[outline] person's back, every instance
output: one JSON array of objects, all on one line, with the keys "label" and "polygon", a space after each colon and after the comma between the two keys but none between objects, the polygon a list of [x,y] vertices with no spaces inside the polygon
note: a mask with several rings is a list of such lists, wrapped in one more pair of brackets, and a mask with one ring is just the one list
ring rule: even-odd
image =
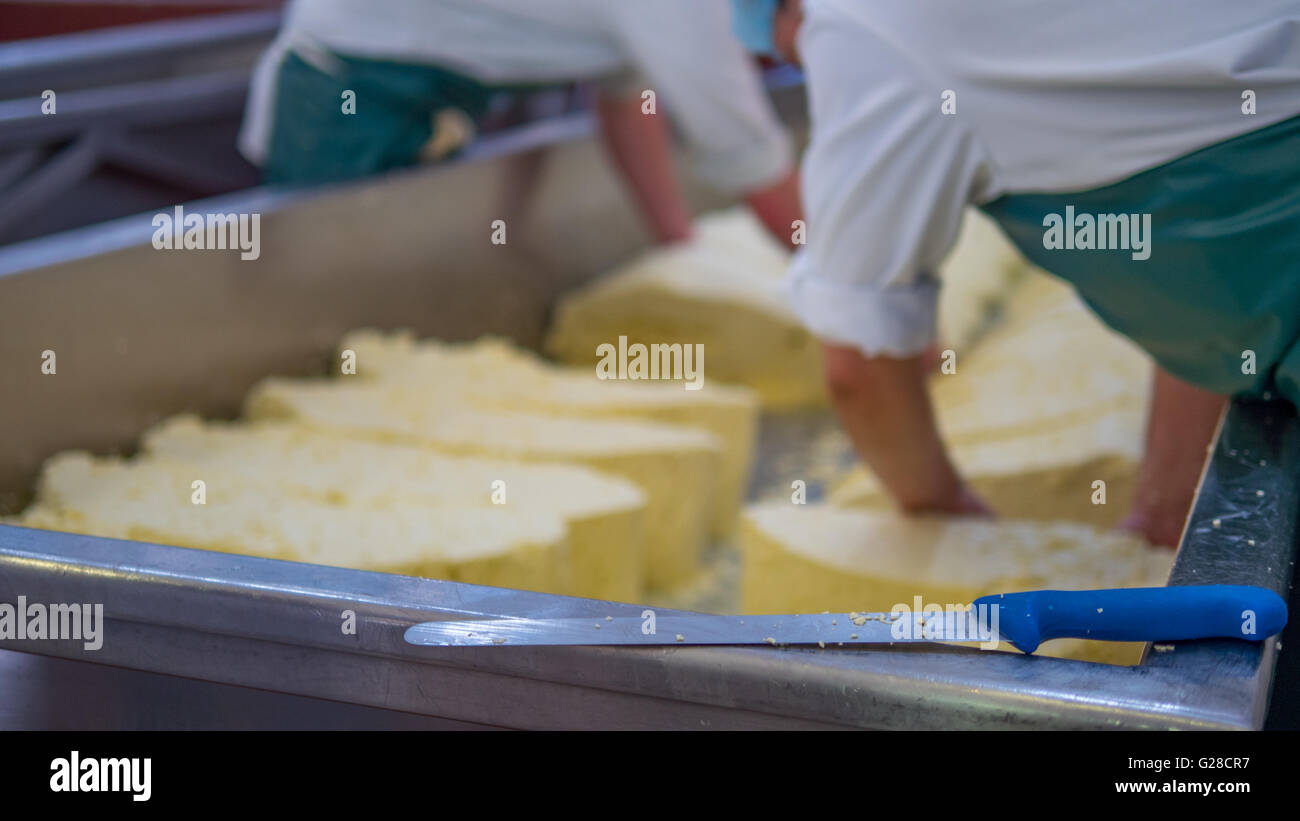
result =
[{"label": "person's back", "polygon": [[956,237],[964,209],[973,202],[986,210],[1034,263],[1071,282],[1101,319],[1145,348],[1159,364],[1140,500],[1128,524],[1159,544],[1176,544],[1224,396],[1276,394],[1300,403],[1300,1],[1225,4],[1211,0],[1185,0],[1175,4],[1014,0],[857,3],[852,0],[806,0],[797,42],[808,85],[813,129],[802,167],[809,236],[790,273],[790,298],[796,314],[825,343],[832,394],[860,452],[907,510],[982,511],[947,460],[913,363],[933,343],[938,283],[933,273]]},{"label": "person's back", "polygon": [[723,192],[743,195],[772,232],[789,242],[792,221],[800,216],[789,138],[777,121],[752,61],[735,35],[728,0],[340,0],[295,0],[288,8],[282,31],[259,65],[250,95],[239,147],[274,182],[322,182],[357,177],[416,163],[431,134],[430,120],[442,111],[462,112],[472,123],[483,116],[489,95],[504,88],[589,80],[596,88],[603,136],[660,241],[689,237],[689,218],[671,171],[666,127],[654,115],[662,105],[682,132],[697,178]]},{"label": "person's back", "polygon": [[283,33],[296,44],[313,43],[339,52],[383,59],[437,64],[458,70],[485,82],[540,82],[598,78],[618,70],[628,64],[629,50],[620,45],[638,24],[651,37],[677,22],[686,22],[666,7],[663,14],[638,16],[634,12],[656,4],[609,2],[605,0],[370,0],[360,5],[354,0],[298,0],[289,6]]},{"label": "person's back", "polygon": [[[826,84],[861,88],[863,98],[893,97],[893,104],[928,114],[940,113],[941,94],[952,92],[952,118],[931,118],[930,129],[968,128],[990,167],[986,196],[1005,191],[1069,190],[1092,187],[1126,177],[1188,152],[1300,114],[1300,1],[1278,0],[1226,4],[1215,0],[1181,0],[1175,5],[1102,0],[1085,4],[1016,0],[862,3],[851,0],[806,0],[803,40],[816,40],[825,55],[804,54],[810,72],[836,72]],[[1252,113],[1243,113],[1243,94],[1248,90]]]}]

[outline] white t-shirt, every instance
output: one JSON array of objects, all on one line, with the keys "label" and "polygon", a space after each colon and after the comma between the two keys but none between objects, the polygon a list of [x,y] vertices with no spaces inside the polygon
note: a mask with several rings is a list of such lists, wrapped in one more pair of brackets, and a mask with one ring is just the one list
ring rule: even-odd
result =
[{"label": "white t-shirt", "polygon": [[[806,0],[799,45],[809,91],[812,129],[801,177],[808,230],[806,246],[796,255],[788,285],[793,308],[815,335],[875,355],[911,356],[934,339],[938,283],[932,274],[956,238],[965,204],[987,202],[1005,193],[1082,191],[1118,181],[1193,151],[1300,114],[1300,0],[1145,2],[1141,0],[877,0]],[[1255,115],[1243,114],[1243,91],[1254,91]],[[956,110],[944,114],[945,92]]]},{"label": "white t-shirt", "polygon": [[725,0],[295,0],[289,6],[282,31],[255,71],[240,147],[253,162],[264,162],[269,141],[276,71],[283,54],[291,48],[310,61],[313,51],[442,66],[486,83],[538,83],[616,78],[633,72],[642,79],[634,90],[650,89],[684,134],[698,177],[723,191],[736,192],[758,189],[778,180],[793,164],[789,138],[777,120],[752,61],[732,33],[730,4]]}]

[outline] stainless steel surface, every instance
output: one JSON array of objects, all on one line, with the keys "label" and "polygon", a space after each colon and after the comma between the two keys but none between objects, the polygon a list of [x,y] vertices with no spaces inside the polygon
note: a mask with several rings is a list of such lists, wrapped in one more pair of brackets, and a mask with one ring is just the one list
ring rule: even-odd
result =
[{"label": "stainless steel surface", "polygon": [[43,89],[64,89],[129,81],[202,65],[230,65],[234,54],[240,64],[251,65],[252,57],[275,36],[282,14],[277,10],[217,14],[198,18],[166,20],[53,36],[12,41],[0,44],[0,98],[38,97]]},{"label": "stainless steel surface", "polygon": [[484,724],[471,724],[412,714],[168,675],[149,673],[103,664],[0,650],[0,730],[76,730],[88,728],[107,730],[326,730],[480,730],[497,728]]},{"label": "stainless steel surface", "polygon": [[[413,623],[484,615],[600,619],[611,611],[607,603],[0,526],[0,601],[103,602],[107,621],[103,649],[87,652],[80,642],[5,640],[0,648],[242,688],[493,726],[542,727],[1245,728],[1260,726],[1268,700],[1276,647],[1220,641],[1182,642],[1133,669],[926,645],[821,650],[723,647],[573,647],[429,648],[407,645],[402,634]],[[321,372],[339,334],[361,325],[402,326],[454,340],[493,332],[536,344],[553,298],[644,244],[646,237],[593,141],[584,136],[433,170],[423,170],[300,198],[255,191],[241,207],[262,211],[262,258],[252,263],[223,252],[157,252],[148,245],[148,217],[0,253],[0,488],[16,508],[44,458],[60,449],[127,450],[147,425],[178,410],[230,415],[253,382],[265,375]],[[1253,583],[1285,594],[1296,550],[1300,431],[1293,411],[1281,405],[1237,404],[1228,414],[1174,571],[1174,583]],[[510,225],[506,247],[489,243],[490,222],[499,217]],[[44,349],[57,350],[58,375],[40,374]],[[346,610],[356,613],[355,635],[341,629]],[[780,478],[782,470],[760,464],[756,475]],[[695,191],[697,207],[722,204]]]},{"label": "stainless steel surface", "polygon": [[234,142],[255,60],[277,30],[279,11],[256,11],[114,27],[0,43],[0,245],[84,225],[150,208],[250,187],[258,182],[258,172],[236,152]]}]

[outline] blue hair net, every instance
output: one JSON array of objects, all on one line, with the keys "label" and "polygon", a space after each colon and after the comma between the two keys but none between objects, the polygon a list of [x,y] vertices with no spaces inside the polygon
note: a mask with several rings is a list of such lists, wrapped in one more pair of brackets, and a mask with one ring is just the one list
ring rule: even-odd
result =
[{"label": "blue hair net", "polygon": [[761,55],[771,55],[775,54],[774,35],[774,19],[780,0],[731,0],[733,12],[733,30],[738,39],[750,52]]}]

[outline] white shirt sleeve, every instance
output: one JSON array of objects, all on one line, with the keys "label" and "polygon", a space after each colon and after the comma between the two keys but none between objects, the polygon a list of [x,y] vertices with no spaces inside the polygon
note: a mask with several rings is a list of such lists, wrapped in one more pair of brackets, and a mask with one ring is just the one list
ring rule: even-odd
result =
[{"label": "white shirt sleeve", "polygon": [[958,113],[949,116],[941,111],[943,89],[906,55],[859,23],[814,6],[802,25],[800,40],[813,126],[800,177],[807,224],[807,243],[794,258],[788,285],[792,308],[812,333],[830,342],[856,347],[866,355],[910,356],[919,353],[935,340],[939,283],[933,273],[957,237],[964,206],[977,197],[990,172],[987,156]]},{"label": "white shirt sleeve", "polygon": [[756,190],[778,181],[793,165],[790,139],[776,116],[753,61],[731,31],[731,9],[727,0],[656,0],[652,2],[615,2],[607,4],[621,46],[656,93],[657,102],[685,135],[695,176],[723,192],[736,193]]}]

